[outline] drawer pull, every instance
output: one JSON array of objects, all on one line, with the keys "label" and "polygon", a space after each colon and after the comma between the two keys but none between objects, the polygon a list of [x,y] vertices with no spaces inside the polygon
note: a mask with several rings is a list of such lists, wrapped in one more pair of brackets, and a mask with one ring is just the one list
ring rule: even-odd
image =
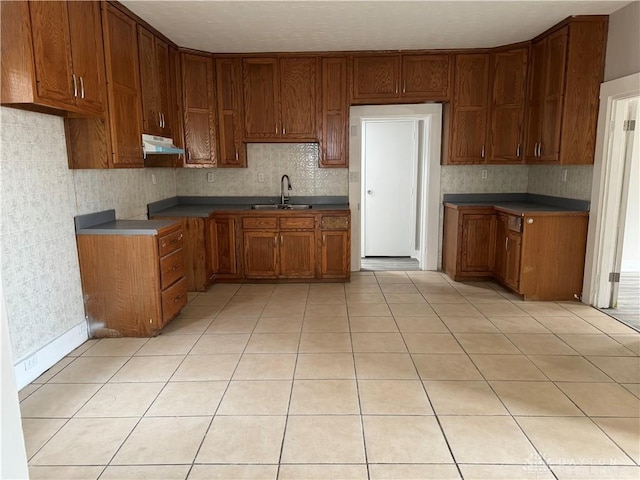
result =
[{"label": "drawer pull", "polygon": [[178,303],[182,298],[184,296],[180,295],[174,298],[174,303]]},{"label": "drawer pull", "polygon": [[179,266],[181,265],[177,264],[175,265],[170,269],[173,271],[175,271],[179,269],[181,267]]}]

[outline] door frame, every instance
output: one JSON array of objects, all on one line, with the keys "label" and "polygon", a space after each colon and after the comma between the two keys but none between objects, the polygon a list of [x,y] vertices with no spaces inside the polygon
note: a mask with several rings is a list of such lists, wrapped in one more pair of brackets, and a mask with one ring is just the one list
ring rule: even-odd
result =
[{"label": "door frame", "polygon": [[640,73],[630,75],[603,83],[600,92],[600,106],[598,118],[590,212],[587,241],[582,301],[598,308],[609,308],[611,299],[611,285],[607,275],[614,269],[617,238],[620,230],[621,192],[623,188],[625,167],[624,157],[613,154],[611,141],[613,136],[612,117],[616,101],[640,95]]},{"label": "door frame", "polygon": [[441,233],[439,229],[440,211],[440,193],[442,121],[442,105],[436,103],[420,104],[368,106],[354,106],[350,108],[349,135],[349,201],[351,213],[351,271],[359,271],[361,267],[361,195],[363,179],[361,174],[362,142],[362,119],[377,118],[393,119],[397,118],[423,120],[423,128],[419,133],[420,142],[418,146],[420,159],[423,163],[422,184],[424,188],[420,204],[422,215],[420,238],[420,269],[425,270],[438,270],[438,250]]},{"label": "door frame", "polygon": [[[393,117],[395,118],[363,118],[361,124],[362,155],[361,164],[362,179],[360,220],[362,225],[361,248],[361,253],[363,256],[366,252],[366,200],[365,190],[367,173],[366,170],[366,160],[365,156],[366,148],[365,124],[370,123],[409,122],[413,123],[414,137],[413,146],[411,156],[411,184],[417,186],[418,179],[417,174],[419,160],[418,156],[419,148],[418,144],[420,137],[418,133],[419,127],[419,120],[414,118]],[[410,242],[410,256],[420,258],[420,252],[416,251],[414,240],[416,236],[416,202],[417,188],[413,188],[411,192],[410,201],[410,216],[411,220],[409,236],[407,238]]]}]

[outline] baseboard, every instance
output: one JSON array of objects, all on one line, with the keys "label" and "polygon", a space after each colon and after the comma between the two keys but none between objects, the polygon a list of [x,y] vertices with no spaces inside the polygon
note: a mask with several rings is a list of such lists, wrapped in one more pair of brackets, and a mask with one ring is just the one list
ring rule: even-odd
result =
[{"label": "baseboard", "polygon": [[68,354],[83,343],[88,339],[88,335],[86,323],[82,322],[69,330],[36,352],[14,365],[17,389],[19,390],[30,383]]}]

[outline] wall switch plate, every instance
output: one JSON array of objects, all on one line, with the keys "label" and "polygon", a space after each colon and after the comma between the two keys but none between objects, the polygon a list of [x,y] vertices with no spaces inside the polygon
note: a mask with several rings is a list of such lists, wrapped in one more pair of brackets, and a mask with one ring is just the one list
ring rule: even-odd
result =
[{"label": "wall switch plate", "polygon": [[36,355],[34,355],[26,359],[23,364],[25,371],[27,371],[35,367],[38,363],[38,359]]},{"label": "wall switch plate", "polygon": [[214,173],[212,172],[207,172],[207,182],[209,183],[213,183],[214,181]]},{"label": "wall switch plate", "polygon": [[357,172],[349,172],[349,182],[356,183],[360,181],[360,172],[355,171]]},{"label": "wall switch plate", "polygon": [[264,175],[263,173],[258,173],[258,183],[264,183],[265,180]]},{"label": "wall switch plate", "polygon": [[152,184],[155,185],[157,184],[157,178],[156,174],[151,174],[151,176]]},{"label": "wall switch plate", "polygon": [[487,179],[488,177],[488,170],[486,169],[482,169],[481,174],[481,178],[483,179]]},{"label": "wall switch plate", "polygon": [[561,177],[561,181],[564,183],[568,182],[567,181],[567,176],[568,170],[566,169],[562,169]]}]

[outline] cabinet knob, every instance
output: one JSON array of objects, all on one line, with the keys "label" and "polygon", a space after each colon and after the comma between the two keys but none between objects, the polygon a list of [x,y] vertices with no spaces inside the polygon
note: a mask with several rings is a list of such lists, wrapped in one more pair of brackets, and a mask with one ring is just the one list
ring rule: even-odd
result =
[{"label": "cabinet knob", "polygon": [[527,218],[526,222],[527,224],[531,224],[534,223],[534,219],[532,218]]}]

